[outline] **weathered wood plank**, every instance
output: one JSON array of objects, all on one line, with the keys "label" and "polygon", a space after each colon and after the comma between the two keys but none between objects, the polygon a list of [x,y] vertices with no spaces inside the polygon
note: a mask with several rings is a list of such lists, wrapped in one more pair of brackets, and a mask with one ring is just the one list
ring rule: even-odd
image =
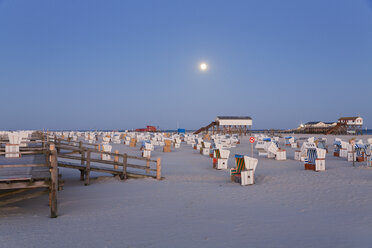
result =
[{"label": "weathered wood plank", "polygon": [[[113,161],[106,160],[96,159],[91,158],[90,161],[93,162],[104,164],[112,165],[116,165],[123,166],[123,164],[121,163],[117,163]],[[59,155],[60,158],[62,158],[76,160],[86,161],[86,158],[81,158],[76,156],[64,155]],[[149,168],[146,166],[131,164],[128,163],[127,166],[132,168],[146,170]],[[154,169],[150,169],[150,171],[157,171]]]},{"label": "weathered wood plank", "polygon": [[159,157],[157,160],[156,178],[157,180],[161,180],[161,160]]},{"label": "weathered wood plank", "polygon": [[91,154],[91,153],[88,149],[87,154],[86,166],[85,171],[85,185],[89,185],[90,183],[90,172],[91,168],[90,164]]},{"label": "weathered wood plank", "polygon": [[[115,175],[119,175],[123,174],[123,171],[121,170],[116,170],[112,168],[99,167],[92,165],[90,167],[91,172],[92,171],[102,172]],[[59,161],[58,164],[61,167],[75,169],[81,170],[85,170],[86,167],[75,163],[66,162],[62,161]],[[151,177],[155,178],[157,176],[147,175],[142,175],[145,176]],[[151,171],[156,171],[155,169],[151,169]],[[136,174],[132,172],[131,175],[132,175]],[[129,172],[126,173],[129,174]],[[140,175],[142,174],[137,174]]]},{"label": "weathered wood plank", "polygon": [[[92,153],[105,154],[107,155],[123,157],[123,155],[122,154],[118,154],[114,152],[110,152],[98,151],[94,149],[86,148],[81,145],[81,148],[80,146],[76,146],[70,145],[61,144],[56,146],[62,149],[69,150],[77,152],[77,151],[81,151],[81,149],[86,150],[91,150]],[[147,158],[139,157],[135,156],[127,155],[127,158],[130,159],[134,159],[139,160],[146,161],[148,160]],[[156,160],[151,159],[148,161],[155,162],[156,162]],[[73,149],[74,148],[76,149]]]},{"label": "weathered wood plank", "polygon": [[50,156],[50,166],[51,164],[50,172],[50,176],[51,178],[49,192],[50,204],[51,218],[55,218],[57,217],[58,207],[57,203],[58,185],[58,167],[57,156],[57,152],[54,145],[52,143],[50,146],[51,155]]}]

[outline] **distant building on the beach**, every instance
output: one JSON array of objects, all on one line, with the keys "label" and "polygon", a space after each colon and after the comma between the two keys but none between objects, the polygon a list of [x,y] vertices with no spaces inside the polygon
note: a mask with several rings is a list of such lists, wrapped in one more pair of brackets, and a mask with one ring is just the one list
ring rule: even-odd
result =
[{"label": "distant building on the beach", "polygon": [[337,125],[337,122],[327,122],[318,121],[314,122],[308,122],[302,126],[306,127],[304,128],[327,128],[332,127]]},{"label": "distant building on the beach", "polygon": [[337,125],[337,123],[335,122],[330,122],[316,121],[313,121],[302,124],[297,128],[297,132],[306,133],[324,133],[331,128]]},{"label": "distant building on the beach", "polygon": [[145,128],[139,128],[134,131],[141,132],[156,132],[157,130],[158,129],[154,126],[148,126]]},{"label": "distant building on the beach", "polygon": [[248,133],[246,132],[251,132],[252,124],[253,122],[251,117],[247,116],[217,116],[215,120],[208,125],[197,130],[194,134],[198,134],[199,133],[204,132],[208,133],[210,130],[212,134],[220,133],[223,134],[233,134],[233,133],[242,135],[242,134],[246,135]]},{"label": "distant building on the beach", "polygon": [[359,116],[355,117],[342,117],[338,119],[338,121],[337,126],[339,127],[337,131],[341,134],[362,134],[363,120],[363,118]]},{"label": "distant building on the beach", "polygon": [[363,118],[358,116],[359,117],[343,117],[339,118],[337,122],[328,122],[316,121],[308,122],[299,126],[294,132],[301,133],[312,133],[335,134],[362,134]]},{"label": "distant building on the beach", "polygon": [[363,126],[363,118],[361,117],[342,117],[338,119],[338,122],[343,124],[348,125]]},{"label": "distant building on the beach", "polygon": [[219,126],[252,126],[252,118],[247,116],[217,116],[217,118],[215,120]]}]

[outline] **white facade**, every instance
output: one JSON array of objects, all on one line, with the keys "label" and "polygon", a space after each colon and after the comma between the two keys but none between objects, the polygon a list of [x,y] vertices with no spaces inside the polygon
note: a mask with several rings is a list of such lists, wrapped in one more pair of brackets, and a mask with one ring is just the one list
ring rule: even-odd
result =
[{"label": "white facade", "polygon": [[347,121],[348,125],[363,125],[363,118],[359,117],[354,120],[349,120]]},{"label": "white facade", "polygon": [[331,127],[337,125],[337,123],[336,122],[332,123],[318,122],[316,123],[306,123],[304,126],[307,128],[322,128]]},{"label": "white facade", "polygon": [[[351,119],[351,118],[346,120],[346,124],[349,125],[363,125],[363,118],[361,117],[357,117],[354,119],[355,118]],[[345,121],[341,119],[341,121],[345,123]]]},{"label": "white facade", "polygon": [[242,125],[243,126],[247,125],[248,126],[252,126],[252,120],[250,119],[221,119],[217,118],[216,121],[221,126],[230,126],[228,125],[234,126],[238,126]]}]

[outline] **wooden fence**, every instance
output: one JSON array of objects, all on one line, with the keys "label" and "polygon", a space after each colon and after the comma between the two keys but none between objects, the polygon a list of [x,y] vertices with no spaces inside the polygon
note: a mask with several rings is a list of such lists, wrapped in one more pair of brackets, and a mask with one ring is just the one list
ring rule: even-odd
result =
[{"label": "wooden fence", "polygon": [[[41,154],[45,155],[44,162],[36,163],[28,163],[16,164],[12,163],[8,164],[0,164],[0,190],[2,190],[0,194],[0,206],[2,206],[22,200],[32,198],[49,192],[50,217],[56,218],[58,213],[57,208],[57,198],[58,190],[62,188],[63,182],[59,179],[57,159],[57,152],[53,144],[52,144],[43,150],[29,151],[22,151],[21,154]],[[37,188],[46,188],[46,190],[40,191],[35,191],[29,194],[24,194],[25,191],[30,191]],[[12,196],[12,198],[8,197]]]},{"label": "wooden fence", "polygon": [[[62,189],[63,183],[58,172],[58,167],[72,168],[80,171],[80,179],[85,181],[85,185],[90,185],[90,172],[93,171],[107,173],[118,176],[123,180],[130,178],[143,178],[150,177],[161,181],[161,158],[154,159],[132,156],[125,153],[120,154],[116,152],[113,153],[100,151],[100,144],[94,144],[60,139],[55,136],[51,136],[46,133],[40,133],[40,137],[36,137],[23,143],[32,146],[20,147],[20,151],[15,153],[23,155],[44,155],[45,159],[36,163],[4,164],[0,164],[0,202],[0,206],[35,197],[49,192],[49,202],[51,214],[53,218],[57,217],[57,202],[58,190]],[[0,141],[0,155],[9,154],[2,145],[10,142],[2,138]],[[27,195],[23,193],[26,191],[35,189],[37,188],[46,188],[46,190],[34,192]],[[100,157],[103,155],[108,155],[114,158],[106,161]],[[145,164],[143,165],[136,164],[141,161]],[[18,168],[24,171],[21,175]],[[12,158],[4,161],[10,161],[14,158]],[[74,161],[69,163],[68,159]]]},{"label": "wooden fence", "polygon": [[[59,159],[58,162],[58,166],[80,170],[81,176],[81,180],[85,180],[85,185],[89,185],[90,181],[90,172],[93,171],[101,172],[119,176],[123,180],[130,178],[142,178],[149,177],[159,180],[163,179],[161,176],[161,158],[154,159],[132,156],[125,153],[121,154],[117,152],[114,153],[101,151],[83,146],[83,142],[71,142],[56,138],[56,147],[59,158],[78,161],[80,162],[70,162]],[[92,156],[97,153],[99,157],[103,155],[108,155],[113,157],[113,159],[106,160]],[[139,165],[127,160],[138,161],[142,161],[146,165]],[[142,173],[137,172],[129,169],[132,169],[142,171]],[[78,143],[80,145],[74,145],[74,143]]]}]

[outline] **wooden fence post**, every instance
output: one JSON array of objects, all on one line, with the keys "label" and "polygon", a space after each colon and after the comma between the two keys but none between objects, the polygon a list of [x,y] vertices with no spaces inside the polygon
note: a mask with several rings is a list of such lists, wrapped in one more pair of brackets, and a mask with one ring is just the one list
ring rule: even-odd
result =
[{"label": "wooden fence post", "polygon": [[157,158],[156,169],[156,178],[157,180],[161,180],[161,158]]},{"label": "wooden fence post", "polygon": [[118,154],[114,156],[114,169],[118,169],[119,155],[118,157],[119,151],[117,150],[115,150],[115,154]]},{"label": "wooden fence post", "polygon": [[60,149],[61,141],[60,139],[57,139],[57,149],[56,147],[57,151],[58,155],[60,153]]},{"label": "wooden fence post", "polygon": [[123,156],[123,172],[122,179],[127,179],[127,156],[126,152]]},{"label": "wooden fence post", "polygon": [[91,152],[88,148],[87,153],[87,159],[86,163],[85,176],[85,185],[89,185],[90,183],[90,164]]},{"label": "wooden fence post", "polygon": [[50,148],[50,163],[51,167],[50,170],[51,174],[50,189],[50,195],[49,193],[50,200],[51,218],[56,218],[57,216],[58,209],[57,208],[57,203],[58,183],[58,170],[57,153],[55,149],[55,145],[51,143]]},{"label": "wooden fence post", "polygon": [[[81,160],[81,165],[84,165],[85,161],[85,152],[83,146],[82,148],[82,143],[80,140],[80,146],[79,144],[80,148]],[[80,176],[80,180],[83,181],[84,179],[85,170],[83,169],[80,170],[81,175]]]},{"label": "wooden fence post", "polygon": [[44,149],[46,148],[45,143],[44,134],[44,130],[41,136],[42,146],[43,150]]},{"label": "wooden fence post", "polygon": [[151,159],[147,158],[146,163],[146,168],[147,166],[146,173],[149,174],[150,172],[150,160]]}]

